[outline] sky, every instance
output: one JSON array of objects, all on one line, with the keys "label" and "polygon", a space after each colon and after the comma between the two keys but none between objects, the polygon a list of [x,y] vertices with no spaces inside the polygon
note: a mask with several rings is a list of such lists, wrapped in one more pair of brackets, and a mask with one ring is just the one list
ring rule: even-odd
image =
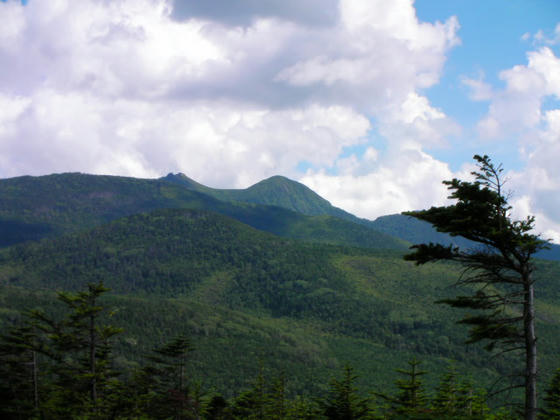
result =
[{"label": "sky", "polygon": [[305,184],[338,207],[366,218],[447,204],[448,192],[440,182],[455,177],[468,180],[475,154],[488,154],[496,164],[502,163],[514,219],[535,215],[537,232],[560,244],[560,2],[556,0],[109,0],[0,0],[0,178],[67,172],[77,172],[155,178],[178,171],[206,185],[218,188],[244,188],[272,175],[283,175]]}]

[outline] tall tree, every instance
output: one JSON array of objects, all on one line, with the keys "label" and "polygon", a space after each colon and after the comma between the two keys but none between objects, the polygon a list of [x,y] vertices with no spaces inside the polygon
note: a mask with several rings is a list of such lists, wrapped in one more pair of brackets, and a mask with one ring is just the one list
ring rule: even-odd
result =
[{"label": "tall tree", "polygon": [[460,322],[471,326],[469,343],[487,339],[487,350],[499,348],[503,351],[524,350],[525,365],[522,383],[517,385],[525,388],[525,401],[524,408],[525,418],[535,420],[537,413],[537,354],[535,326],[534,280],[532,274],[535,268],[530,257],[548,244],[532,232],[534,225],[534,217],[530,216],[523,220],[512,220],[508,196],[505,192],[502,165],[495,165],[488,156],[474,155],[478,170],[471,173],[475,178],[474,182],[457,180],[444,181],[451,193],[449,198],[455,200],[457,204],[441,207],[433,207],[428,210],[408,212],[404,214],[429,222],[439,231],[455,236],[461,236],[477,243],[476,247],[468,249],[431,243],[414,245],[414,252],[404,258],[421,264],[443,260],[458,262],[464,269],[457,283],[475,290],[473,294],[440,301],[453,307],[480,310],[477,315],[467,315]]},{"label": "tall tree", "polygon": [[322,404],[324,414],[327,419],[338,420],[344,420],[365,419],[369,414],[368,399],[360,397],[357,389],[354,384],[357,377],[354,373],[352,367],[348,366],[344,366],[344,374],[341,380],[336,379],[332,379],[328,396]]},{"label": "tall tree", "polygon": [[184,419],[197,418],[199,409],[193,398],[193,391],[186,371],[188,359],[192,348],[189,338],[183,335],[179,335],[164,345],[154,349],[152,354],[148,358],[151,364],[144,368],[145,379],[149,380],[148,392],[155,394],[149,402],[151,413],[154,417],[163,418],[171,417],[175,419]]},{"label": "tall tree", "polygon": [[61,402],[54,405],[65,412],[58,412],[58,416],[75,415],[76,412],[88,412],[92,416],[103,416],[103,411],[111,408],[105,407],[104,397],[109,393],[109,388],[117,374],[112,367],[112,338],[123,330],[108,324],[104,324],[99,320],[108,310],[99,304],[100,297],[109,290],[101,282],[97,284],[89,283],[86,290],[76,293],[58,292],[58,299],[65,304],[68,312],[64,319],[58,322],[41,311],[30,311],[31,324],[45,336],[47,340],[35,349],[49,358],[52,370],[57,379],[55,383],[60,393],[58,398]]},{"label": "tall tree", "polygon": [[38,355],[36,349],[39,345],[39,339],[33,326],[28,322],[24,322],[19,325],[13,325],[4,333],[0,334],[0,417],[5,419],[18,418],[30,418],[34,416],[39,416],[39,376]]},{"label": "tall tree", "polygon": [[396,369],[397,372],[404,376],[404,379],[396,379],[395,384],[399,391],[397,395],[393,396],[382,393],[373,393],[377,396],[382,398],[390,403],[392,415],[401,415],[411,417],[420,415],[427,411],[427,405],[428,399],[425,393],[422,378],[427,372],[419,369],[420,361],[414,359],[407,362],[410,368],[406,369]]}]

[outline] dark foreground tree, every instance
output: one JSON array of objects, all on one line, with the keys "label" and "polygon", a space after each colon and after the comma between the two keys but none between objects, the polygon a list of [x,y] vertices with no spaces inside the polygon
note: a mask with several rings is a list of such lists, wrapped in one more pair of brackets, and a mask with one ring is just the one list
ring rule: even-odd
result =
[{"label": "dark foreground tree", "polygon": [[545,407],[542,411],[540,418],[549,420],[556,419],[560,419],[560,369],[558,369],[552,379],[548,389],[546,391],[546,395],[544,399]]},{"label": "dark foreground tree", "polygon": [[491,350],[495,349],[505,352],[519,350],[524,351],[525,367],[521,383],[513,386],[525,387],[524,419],[535,419],[537,415],[537,353],[535,327],[534,281],[532,274],[535,268],[530,257],[548,244],[538,236],[531,233],[534,226],[534,217],[528,217],[524,220],[512,220],[507,196],[503,189],[502,165],[494,165],[488,156],[474,155],[479,170],[472,173],[475,177],[475,182],[457,180],[444,181],[451,193],[449,198],[458,201],[454,205],[404,213],[410,216],[429,222],[439,231],[455,236],[461,236],[478,244],[469,250],[432,243],[413,245],[414,252],[404,257],[419,264],[442,260],[459,262],[464,268],[457,284],[469,286],[475,292],[469,296],[462,296],[441,301],[454,307],[481,310],[475,315],[467,315],[460,322],[471,326],[469,342],[487,340],[486,349]]},{"label": "dark foreground tree", "polygon": [[358,391],[354,384],[357,377],[353,372],[353,369],[347,365],[344,369],[344,377],[340,380],[336,379],[332,379],[328,396],[322,404],[325,417],[332,420],[350,420],[367,418],[369,413],[368,400],[359,396]]},{"label": "dark foreground tree", "polygon": [[390,404],[390,416],[403,416],[407,418],[415,418],[427,413],[428,398],[425,393],[422,377],[428,372],[419,369],[420,361],[414,359],[407,362],[409,369],[396,369],[398,373],[404,376],[404,379],[399,379],[394,382],[399,391],[397,395],[393,396],[382,393],[374,393],[379,396]]}]

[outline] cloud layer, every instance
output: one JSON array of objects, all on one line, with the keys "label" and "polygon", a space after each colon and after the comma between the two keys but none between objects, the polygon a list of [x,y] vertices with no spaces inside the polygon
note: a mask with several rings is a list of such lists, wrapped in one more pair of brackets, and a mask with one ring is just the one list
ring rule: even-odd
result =
[{"label": "cloud layer", "polygon": [[[295,1],[249,0],[212,2],[157,0],[72,0],[31,1],[25,6],[14,0],[0,3],[0,163],[0,177],[68,171],[156,177],[171,171],[182,171],[201,182],[218,187],[245,187],[270,175],[283,174],[302,181],[339,206],[366,218],[443,203],[447,194],[440,181],[454,176],[448,165],[429,154],[430,149],[449,146],[449,138],[461,135],[461,127],[441,109],[432,105],[424,92],[440,82],[449,51],[460,46],[458,18],[451,16],[444,22],[422,22],[417,18],[412,0],[327,0]],[[480,80],[462,78],[476,100],[489,101],[488,114],[478,123],[481,137],[502,137],[515,128],[527,134],[520,139],[528,170],[535,178],[553,149],[558,147],[559,115],[555,109],[542,109],[545,97],[559,97],[558,62],[550,43],[528,54],[528,63],[502,72],[505,88],[497,89]],[[523,175],[518,176],[524,208],[541,213],[547,230],[560,232],[548,200],[541,200],[538,194],[559,188],[553,163],[544,169],[550,182],[538,188]]]}]

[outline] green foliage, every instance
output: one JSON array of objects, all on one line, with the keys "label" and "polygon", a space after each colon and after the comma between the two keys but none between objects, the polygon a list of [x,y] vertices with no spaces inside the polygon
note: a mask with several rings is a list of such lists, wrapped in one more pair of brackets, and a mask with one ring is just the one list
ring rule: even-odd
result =
[{"label": "green foliage", "polygon": [[[190,367],[193,352],[190,337],[178,336],[157,347],[135,366],[121,367],[111,378],[97,377],[98,394],[95,401],[91,394],[91,381],[92,375],[82,376],[81,371],[92,370],[86,362],[61,382],[60,369],[79,360],[71,350],[61,358],[57,350],[58,340],[83,348],[79,338],[90,326],[81,322],[90,316],[111,312],[99,304],[99,297],[107,291],[102,284],[91,284],[84,292],[58,294],[64,316],[61,321],[52,320],[44,314],[27,318],[30,322],[12,329],[0,339],[0,357],[4,360],[18,361],[18,357],[23,353],[36,348],[48,356],[40,365],[46,374],[41,375],[38,404],[33,406],[34,397],[29,389],[32,382],[29,375],[17,376],[17,372],[23,372],[30,367],[19,364],[0,365],[15,387],[11,393],[1,392],[3,418],[78,418],[89,419],[122,418],[235,419],[337,419],[382,418],[373,414],[368,405],[368,399],[359,395],[353,369],[346,365],[341,379],[331,379],[325,398],[319,399],[316,394],[295,395],[287,390],[292,381],[283,374],[273,377],[265,373],[265,366],[261,364],[251,387],[245,390],[241,387],[234,389],[238,396],[228,399],[215,392],[212,397],[198,382]],[[396,380],[397,392],[396,397],[384,396],[393,407],[382,416],[387,419],[407,418],[412,419],[447,418],[452,419],[512,419],[512,413],[504,410],[492,411],[484,403],[484,396],[478,392],[454,370],[449,370],[436,389],[436,396],[431,402],[424,393],[421,378],[426,373],[418,369],[419,362],[411,361],[407,370],[396,370],[407,378]],[[53,325],[60,327],[62,339],[49,333]],[[101,371],[101,362],[112,359],[99,354],[96,373]],[[26,354],[20,361],[29,360]]]},{"label": "green foliage", "polygon": [[360,397],[354,384],[357,377],[350,366],[346,365],[344,368],[343,378],[339,380],[335,378],[331,380],[329,392],[327,398],[321,403],[323,411],[326,418],[332,420],[349,420],[369,418],[370,410],[368,406],[368,399]]},{"label": "green foliage", "polygon": [[[405,249],[404,242],[356,223],[357,218],[349,215],[351,220],[341,220],[338,213],[348,214],[338,209],[334,214],[318,212],[318,217],[294,212],[290,207],[262,204],[276,204],[268,200],[250,200],[246,203],[220,200],[208,194],[213,190],[206,188],[185,188],[185,184],[171,182],[167,179],[153,180],[70,173],[37,177],[22,177],[0,180],[0,248],[25,241],[57,236],[94,227],[122,217],[158,209],[173,208],[203,209],[226,215],[255,228],[282,236],[318,242],[375,248]],[[296,200],[286,195],[302,188],[308,190],[301,197],[301,203],[325,202],[330,209],[330,204],[305,187],[285,179],[288,184],[297,184],[298,188],[280,188],[284,193],[282,200]],[[248,196],[255,197],[266,192],[260,187]]]},{"label": "green foliage", "polygon": [[545,419],[549,420],[556,419],[560,418],[560,369],[557,369],[546,391],[546,396],[544,397],[545,407],[541,411],[539,419]]},{"label": "green foliage", "polygon": [[38,347],[38,342],[34,327],[29,322],[21,325],[12,325],[0,337],[0,417],[5,419],[30,418],[38,413],[39,397],[38,355],[34,348]]},{"label": "green foliage", "polygon": [[[506,372],[511,359],[489,360],[480,347],[472,346],[465,352],[461,330],[453,326],[454,312],[445,306],[431,306],[436,297],[451,297],[455,292],[446,287],[449,278],[458,275],[453,265],[426,266],[417,269],[402,260],[402,253],[364,250],[293,242],[260,232],[227,218],[206,212],[185,210],[159,210],[155,212],[128,217],[85,233],[13,248],[4,252],[0,260],[0,307],[7,311],[43,306],[48,315],[59,319],[63,316],[40,291],[61,288],[77,291],[89,283],[103,279],[116,294],[108,298],[117,309],[111,319],[127,331],[115,340],[118,363],[125,366],[139,362],[147,352],[172,339],[180,331],[187,332],[198,350],[191,366],[193,374],[202,375],[227,398],[232,397],[231,390],[246,386],[249,378],[256,374],[253,361],[262,357],[277,376],[283,369],[291,379],[291,392],[319,391],[326,386],[330,372],[349,360],[360,371],[375,370],[378,374],[359,378],[360,387],[367,388],[390,382],[391,366],[412,357],[422,358],[430,369],[440,373],[451,358],[484,382],[494,381],[499,373]],[[552,280],[560,270],[554,263],[547,263],[541,282],[545,292],[541,341],[548,343],[541,353],[544,366],[554,366],[553,354],[560,348],[555,296],[560,295],[557,285]]]},{"label": "green foliage", "polygon": [[438,301],[456,308],[473,309],[479,311],[474,315],[467,314],[460,322],[471,326],[469,343],[487,340],[486,348],[491,351],[497,346],[503,352],[524,350],[525,370],[520,375],[524,383],[516,385],[525,387],[525,419],[535,419],[537,410],[536,381],[537,370],[535,324],[534,280],[531,276],[535,269],[532,257],[537,251],[546,247],[546,242],[532,232],[534,225],[534,217],[528,217],[524,220],[512,220],[510,216],[511,207],[503,188],[502,165],[494,165],[488,156],[474,155],[479,170],[472,173],[477,181],[471,182],[457,180],[444,181],[451,193],[450,198],[456,200],[456,204],[444,207],[433,207],[428,210],[404,213],[432,224],[437,230],[455,236],[461,236],[478,244],[476,248],[465,249],[433,243],[413,245],[414,252],[404,257],[420,265],[441,260],[457,262],[465,268],[458,283],[476,287],[473,294]]},{"label": "green foliage", "polygon": [[246,189],[217,189],[206,187],[180,173],[178,174],[169,174],[164,178],[166,181],[182,185],[192,190],[206,194],[223,201],[253,203],[280,207],[306,215],[315,216],[328,215],[355,222],[357,218],[335,207],[304,185],[281,176],[274,176],[264,180]]},{"label": "green foliage", "polygon": [[487,396],[484,390],[475,390],[471,380],[463,378],[459,375],[454,365],[450,365],[442,376],[439,384],[435,389],[435,394],[432,401],[432,410],[435,415],[447,418],[468,418],[472,417],[483,418],[485,414],[490,411],[486,403]]},{"label": "green foliage", "polygon": [[[383,247],[398,249],[402,244],[357,225],[326,216],[306,217],[278,207],[265,207],[250,203],[227,203],[167,182],[71,174],[58,176],[9,180],[15,192],[0,204],[7,211],[0,216],[25,223],[45,223],[53,236],[65,231],[81,231],[62,238],[0,250],[0,307],[2,328],[22,308],[40,308],[52,321],[65,319],[65,310],[51,303],[52,290],[80,291],[88,283],[103,281],[116,293],[103,299],[117,309],[112,313],[111,324],[124,326],[125,332],[114,336],[112,371],[124,374],[108,379],[101,403],[129,417],[139,417],[157,402],[158,389],[153,386],[162,378],[148,375],[146,354],[172,341],[178,332],[185,332],[196,351],[189,355],[185,391],[181,394],[186,407],[195,407],[198,414],[227,419],[238,396],[251,389],[259,369],[254,360],[263,360],[265,408],[270,416],[285,412],[285,418],[318,418],[314,396],[326,394],[330,376],[349,360],[361,374],[355,385],[361,389],[387,389],[393,378],[392,367],[414,357],[422,358],[425,367],[436,374],[442,372],[450,359],[485,385],[506,371],[513,359],[489,360],[479,347],[471,344],[465,352],[461,331],[453,325],[453,311],[444,306],[432,307],[433,299],[451,298],[455,293],[447,289],[448,280],[459,273],[453,263],[417,269],[403,261],[400,251],[379,251]],[[541,342],[543,366],[552,366],[560,347],[558,298],[560,289],[553,280],[560,273],[559,264],[544,263],[536,274],[543,291],[539,293]],[[374,250],[296,242],[258,231],[235,221],[200,209],[212,209],[264,230],[304,240],[378,248]],[[39,393],[49,402],[62,401],[61,390],[43,390],[40,379],[52,386],[56,374],[39,371]],[[23,192],[33,196],[31,201],[11,201]],[[436,385],[436,375],[426,375],[426,387]],[[175,209],[149,211],[161,207],[191,207],[195,210]],[[19,365],[23,378],[31,365]],[[276,381],[285,371],[285,384]],[[43,189],[31,185],[40,180]],[[467,286],[461,291],[467,294],[473,290]],[[91,231],[83,228],[101,225]],[[27,407],[33,406],[25,396]]]},{"label": "green foliage", "polygon": [[398,414],[411,415],[417,415],[423,412],[427,411],[427,403],[428,399],[425,393],[423,382],[420,378],[428,372],[417,369],[421,363],[414,359],[408,362],[409,367],[407,370],[403,369],[397,369],[397,372],[405,376],[405,379],[398,379],[395,383],[399,391],[397,395],[393,397],[382,394],[377,394],[391,403],[391,407],[394,412]]}]

